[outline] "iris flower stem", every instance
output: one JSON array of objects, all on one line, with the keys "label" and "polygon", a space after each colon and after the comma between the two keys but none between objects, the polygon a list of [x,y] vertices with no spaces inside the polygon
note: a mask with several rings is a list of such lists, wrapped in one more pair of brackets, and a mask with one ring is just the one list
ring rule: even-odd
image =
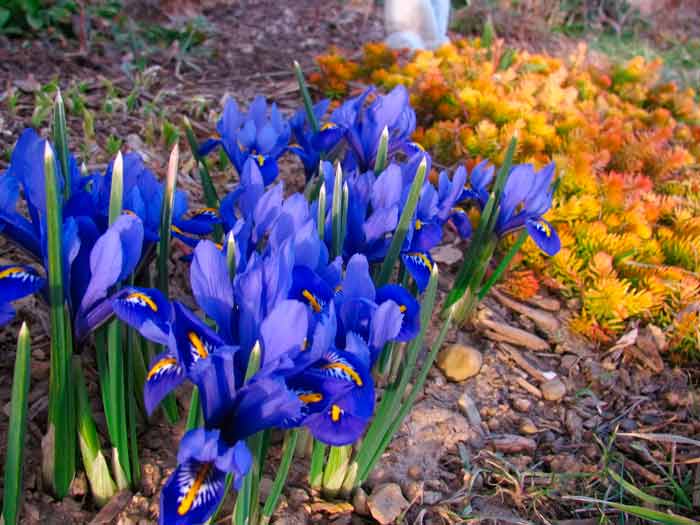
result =
[{"label": "iris flower stem", "polygon": [[331,216],[332,232],[333,256],[336,257],[342,255],[343,245],[343,240],[342,236],[343,228],[342,222],[343,216],[343,173],[341,165],[337,163],[334,184],[332,200]]},{"label": "iris flower stem", "polygon": [[345,446],[334,446],[330,447],[328,458],[323,475],[323,493],[326,498],[334,498],[338,496],[347,472],[352,452],[352,446],[347,445]]},{"label": "iris flower stem", "polygon": [[[183,117],[183,123],[185,130],[185,134],[193,156],[196,162],[196,169],[199,175],[205,199],[206,205],[211,208],[219,209],[219,199],[209,171],[206,159],[199,154],[199,146],[195,136],[190,122],[187,117]],[[214,228],[214,239],[219,243],[223,237],[223,231],[220,225],[216,224]]]},{"label": "iris flower stem", "polygon": [[506,255],[501,261],[499,265],[486,282],[481,287],[478,293],[478,301],[482,300],[493,286],[501,277],[506,270],[513,259],[517,254],[527,239],[528,235],[527,230],[522,230]]},{"label": "iris flower stem", "polygon": [[78,432],[80,449],[84,468],[91,488],[91,492],[98,506],[103,506],[116,492],[116,486],[110,474],[106,460],[102,453],[100,440],[96,427],[90,405],[81,361],[79,356],[73,356],[73,371],[76,390],[76,401],[78,417]]},{"label": "iris flower stem", "polygon": [[116,321],[111,321],[107,328],[108,363],[109,369],[108,387],[111,406],[114,435],[110,436],[112,443],[116,450],[116,456],[117,460],[114,465],[118,485],[120,489],[126,489],[132,483],[128,439],[125,388],[124,354],[121,349],[123,341],[120,324]]},{"label": "iris flower stem", "polygon": [[298,429],[293,429],[286,432],[283,446],[281,459],[271,491],[266,500],[261,514],[260,525],[267,525],[271,517],[277,506],[280,495],[288,477],[289,471],[294,455],[299,434]]},{"label": "iris flower stem", "polygon": [[318,133],[320,127],[313,110],[313,103],[305,79],[304,74],[299,63],[294,60],[294,68],[295,74],[302,97],[307,117],[307,118],[314,133]]},{"label": "iris flower stem", "polygon": [[388,283],[393,271],[396,262],[399,256],[411,222],[412,221],[417,207],[420,194],[422,188],[426,177],[427,163],[424,158],[419,166],[415,177],[411,185],[407,201],[401,214],[399,222],[386,256],[382,264],[377,281],[378,288]]},{"label": "iris flower stem", "polygon": [[396,432],[404,420],[422,389],[430,369],[436,357],[437,353],[443,345],[446,336],[449,329],[452,324],[452,317],[448,315],[448,318],[444,321],[438,337],[434,342],[429,353],[424,362],[421,370],[409,394],[405,400],[401,405],[396,416],[385,433],[373,456],[369,461],[364,470],[364,476],[358,477],[356,486],[359,486],[367,477],[381,457],[389,445],[393,436]]},{"label": "iris flower stem", "polygon": [[357,453],[356,460],[358,465],[357,480],[358,485],[364,481],[370,473],[372,461],[388,435],[393,427],[393,423],[400,408],[402,399],[416,366],[418,354],[422,348],[426,333],[431,320],[437,291],[438,275],[437,265],[434,265],[428,285],[422,299],[420,308],[421,316],[421,328],[419,333],[407,346],[403,363],[403,367],[398,377],[385,389],[384,394],[373,420]]},{"label": "iris flower stem", "polygon": [[313,490],[320,490],[323,482],[323,469],[325,462],[326,451],[329,447],[327,445],[317,440],[314,440],[312,449],[312,453],[310,465],[309,480],[310,485]]},{"label": "iris flower stem", "polygon": [[187,417],[185,430],[187,431],[191,430],[200,426],[201,418],[201,409],[199,391],[196,385],[193,389],[190,401],[190,405]]},{"label": "iris flower stem", "polygon": [[4,484],[2,517],[6,525],[15,525],[19,522],[18,518],[22,503],[23,463],[25,436],[26,432],[28,396],[30,381],[30,361],[31,357],[30,336],[26,323],[23,323],[19,332],[18,338],[13,377],[11,399],[11,410],[7,438],[7,451],[4,472]]},{"label": "iris flower stem", "polygon": [[71,366],[72,346],[67,335],[71,327],[64,303],[62,232],[62,208],[59,202],[58,188],[55,169],[55,159],[51,148],[47,142],[44,154],[44,163],[48,260],[48,276],[51,334],[51,359],[49,393],[49,419],[46,454],[44,458],[44,472],[57,497],[62,498],[67,494],[75,473],[76,445],[74,394],[70,375]]},{"label": "iris flower stem", "polygon": [[125,392],[129,451],[130,457],[129,456],[133,486],[139,486],[141,479],[141,469],[138,449],[137,426],[136,411],[137,413],[136,392],[135,388],[136,382],[136,360],[141,361],[140,356],[136,355],[137,340],[135,340],[136,332],[128,327],[125,330],[127,339],[126,352],[126,388]]},{"label": "iris flower stem", "polygon": [[[178,173],[179,151],[177,142],[171,150],[167,171],[161,210],[159,237],[157,252],[157,273],[156,277],[157,287],[167,298],[169,294],[169,276],[168,267],[170,251],[171,229],[173,214],[173,206]],[[179,418],[177,411],[177,405],[174,397],[170,395],[164,400],[163,407],[170,422],[174,424]]]},{"label": "iris flower stem", "polygon": [[69,164],[69,155],[68,138],[65,107],[59,88],[55,99],[53,119],[52,138],[56,148],[56,153],[64,180],[64,200],[67,202],[71,194],[71,176]]},{"label": "iris flower stem", "polygon": [[[499,213],[501,197],[507,178],[510,173],[517,145],[517,139],[512,138],[505,156],[504,162],[498,173],[488,200],[482,211],[478,227],[464,255],[464,262],[458,273],[455,283],[443,307],[443,314],[447,314],[448,310],[459,300],[463,297],[469,287],[469,283],[476,269],[476,265],[480,263],[478,254],[483,253],[483,243],[493,238]],[[458,322],[464,322],[464,316],[454,318]],[[459,309],[466,314],[467,312],[463,307]]]}]

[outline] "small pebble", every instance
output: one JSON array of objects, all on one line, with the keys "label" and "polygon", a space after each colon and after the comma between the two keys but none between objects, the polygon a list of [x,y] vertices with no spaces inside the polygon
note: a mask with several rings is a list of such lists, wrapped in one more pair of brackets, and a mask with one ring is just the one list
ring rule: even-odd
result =
[{"label": "small pebble", "polygon": [[526,413],[530,412],[533,403],[529,400],[524,398],[519,398],[514,401],[513,405],[515,409],[519,412]]},{"label": "small pebble", "polygon": [[561,401],[566,394],[566,387],[562,381],[557,377],[543,383],[540,386],[544,399],[548,401]]}]

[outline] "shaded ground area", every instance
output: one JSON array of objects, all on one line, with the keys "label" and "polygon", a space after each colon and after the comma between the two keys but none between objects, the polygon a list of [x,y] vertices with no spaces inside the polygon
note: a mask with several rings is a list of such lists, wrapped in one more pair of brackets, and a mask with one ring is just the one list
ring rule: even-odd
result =
[{"label": "shaded ground area", "polygon": [[[479,374],[461,383],[450,382],[436,367],[431,373],[425,391],[366,487],[368,493],[388,482],[398,483],[410,507],[402,506],[406,523],[440,524],[472,519],[495,523],[544,523],[576,518],[576,525],[595,523],[603,514],[618,520],[615,511],[564,497],[585,495],[622,501],[619,486],[611,481],[609,471],[630,473],[631,478],[663,497],[674,497],[669,479],[677,480],[691,497],[688,515],[698,515],[700,492],[695,496],[692,486],[700,484],[697,449],[670,436],[698,437],[697,371],[670,368],[663,363],[664,341],[652,329],[633,332],[605,354],[567,332],[565,324],[570,304],[554,295],[536,298],[526,305],[496,293],[487,299],[475,326],[449,333],[448,342],[470,345],[482,351],[484,364]],[[266,0],[207,9],[197,27],[205,36],[202,44],[185,51],[187,39],[176,39],[166,49],[141,45],[136,28],[129,43],[101,37],[97,26],[85,54],[77,42],[56,40],[0,41],[0,81],[3,91],[0,107],[0,170],[7,166],[7,153],[21,130],[29,125],[45,128],[53,95],[51,82],[57,78],[68,104],[73,149],[81,152],[91,168],[102,168],[118,145],[143,152],[152,168],[162,176],[169,146],[176,139],[181,116],[188,115],[201,139],[211,133],[224,96],[230,94],[245,105],[258,92],[275,99],[287,114],[301,104],[290,65],[295,58],[309,72],[313,57],[333,45],[352,50],[381,37],[380,12],[367,11],[362,3],[297,1],[281,9],[279,3]],[[19,318],[29,321],[34,335],[24,523],[154,523],[158,515],[158,491],[175,464],[175,455],[182,428],[172,428],[157,419],[142,436],[144,482],[140,494],[121,494],[97,515],[83,477],[76,482],[71,497],[58,504],[41,491],[40,444],[46,418],[49,361],[48,320],[34,298],[21,303]],[[274,524],[372,522],[360,497],[355,502],[355,513],[346,505],[327,505],[305,490],[306,460],[297,460]],[[0,435],[6,435],[16,322],[0,332],[0,348],[6,357],[0,361]],[[460,259],[461,245],[450,239],[434,255],[444,270],[440,291],[447,291]],[[183,153],[181,184],[198,201],[202,200],[190,155]],[[288,187],[298,188],[302,180],[296,160],[283,160],[282,176]],[[173,260],[174,294],[184,294],[188,288],[186,267]],[[83,349],[89,383],[96,394],[96,377],[89,348]],[[215,181],[220,191],[232,184],[230,171],[215,171]],[[12,247],[0,243],[0,264],[19,258]],[[159,12],[144,14],[161,24]]]}]

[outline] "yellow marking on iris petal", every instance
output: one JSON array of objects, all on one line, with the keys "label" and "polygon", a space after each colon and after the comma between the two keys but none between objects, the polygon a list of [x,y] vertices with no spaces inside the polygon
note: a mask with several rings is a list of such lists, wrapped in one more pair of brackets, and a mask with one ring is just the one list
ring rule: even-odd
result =
[{"label": "yellow marking on iris petal", "polygon": [[329,129],[333,129],[337,128],[337,125],[336,124],[331,122],[326,122],[328,123],[324,123],[321,127],[321,131],[324,131]]},{"label": "yellow marking on iris petal", "polygon": [[127,301],[139,300],[146,304],[153,312],[157,312],[158,308],[154,301],[148,296],[139,292],[135,292],[130,294],[126,298]]},{"label": "yellow marking on iris petal", "polygon": [[417,231],[421,229],[422,229],[423,225],[422,221],[418,219],[415,222],[415,228]]},{"label": "yellow marking on iris petal", "polygon": [[262,155],[257,155],[256,159],[260,167],[262,167],[265,161],[265,157]]},{"label": "yellow marking on iris petal", "polygon": [[421,262],[427,267],[429,271],[432,271],[432,264],[426,255],[422,253],[416,252],[412,253],[410,253],[409,256],[420,259]]},{"label": "yellow marking on iris petal", "polygon": [[308,290],[304,289],[302,292],[302,296],[308,301],[314,311],[317,313],[321,312],[322,308],[319,302],[315,296]]},{"label": "yellow marking on iris petal", "polygon": [[124,214],[130,215],[136,217],[137,215],[135,212],[129,209],[123,209],[122,212]]},{"label": "yellow marking on iris petal", "polygon": [[221,243],[215,243],[216,248],[220,251],[223,250],[223,244]]},{"label": "yellow marking on iris petal", "polygon": [[301,350],[304,351],[308,349],[309,347],[309,342],[307,338],[305,338],[301,346]]},{"label": "yellow marking on iris petal", "polygon": [[323,400],[323,395],[320,393],[310,393],[306,394],[303,394],[298,396],[300,401],[301,401],[306,404],[319,402]]},{"label": "yellow marking on iris petal", "polygon": [[204,207],[193,212],[193,216],[196,216],[201,215],[207,213],[211,213],[215,215],[218,215],[218,211],[214,208],[208,207]]},{"label": "yellow marking on iris petal", "polygon": [[333,422],[338,422],[343,412],[341,408],[337,405],[333,404],[331,408],[331,418]]},{"label": "yellow marking on iris petal", "polygon": [[301,149],[301,146],[297,143],[293,143],[288,146],[290,148],[297,148]]},{"label": "yellow marking on iris petal", "polygon": [[547,237],[551,237],[552,232],[551,228],[547,223],[541,222],[537,222],[536,225],[537,229],[543,232]]},{"label": "yellow marking on iris petal", "polygon": [[200,358],[204,359],[208,357],[208,352],[205,347],[200,337],[194,332],[189,332],[187,335],[190,342],[199,356]]},{"label": "yellow marking on iris petal", "polygon": [[177,511],[180,516],[185,515],[191,508],[197,494],[208,475],[212,467],[211,463],[206,463],[200,468],[192,485],[183,499],[180,504]]},{"label": "yellow marking on iris petal", "polygon": [[182,235],[186,235],[185,232],[175,225],[171,225],[171,230],[175,233]]},{"label": "yellow marking on iris petal", "polygon": [[466,212],[465,210],[461,208],[456,207],[451,209],[451,213],[457,213],[466,214]]},{"label": "yellow marking on iris petal", "polygon": [[147,381],[151,379],[160,371],[164,368],[177,364],[177,360],[174,358],[165,358],[156,362],[156,363],[151,369],[148,373],[146,379]]},{"label": "yellow marking on iris petal", "polygon": [[399,307],[401,313],[405,313],[407,310],[407,306],[402,304]]},{"label": "yellow marking on iris petal", "polygon": [[321,368],[326,369],[337,369],[342,371],[349,375],[352,380],[356,383],[358,387],[363,387],[363,382],[361,378],[353,368],[343,363],[332,363]]},{"label": "yellow marking on iris petal", "polygon": [[425,148],[420,144],[416,142],[413,142],[413,145],[418,149],[423,152],[425,152]]},{"label": "yellow marking on iris petal", "polygon": [[26,273],[26,271],[21,267],[10,267],[0,272],[0,279],[6,278],[19,273]]}]

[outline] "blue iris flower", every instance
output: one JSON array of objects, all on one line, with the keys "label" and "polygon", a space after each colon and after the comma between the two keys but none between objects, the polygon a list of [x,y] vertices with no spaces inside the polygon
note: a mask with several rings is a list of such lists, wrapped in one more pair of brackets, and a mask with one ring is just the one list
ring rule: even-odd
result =
[{"label": "blue iris flower", "polygon": [[329,121],[345,131],[345,138],[350,148],[350,154],[344,166],[349,169],[356,166],[362,172],[374,168],[381,135],[385,127],[389,133],[388,154],[390,158],[410,145],[410,138],[416,128],[416,115],[410,104],[408,92],[404,86],[399,85],[386,95],[379,95],[367,106],[367,98],[375,92],[375,88],[369,87],[360,95],[345,102],[331,114]]},{"label": "blue iris flower", "polygon": [[[325,122],[320,125],[320,129],[314,132],[309,122],[305,109],[301,107],[291,118],[289,122],[291,127],[294,143],[289,145],[289,150],[299,157],[303,165],[307,181],[318,174],[319,164],[322,158],[326,158],[334,152],[344,137],[346,130],[334,122]],[[329,106],[330,100],[323,100],[313,106],[313,112],[317,122],[321,122]]]},{"label": "blue iris flower", "polygon": [[[297,193],[284,199],[281,184],[259,192],[263,184],[257,164],[248,160],[243,179],[253,187],[237,188],[227,201],[233,207],[221,216],[235,226],[228,234],[236,234],[236,275],[229,275],[226,248],[202,240],[194,249],[190,274],[192,293],[201,310],[217,324],[214,330],[180,302],[168,300],[155,289],[125,288],[113,302],[115,314],[148,338],[167,348],[150,363],[143,396],[149,413],[167,394],[187,379],[199,387],[206,428],[195,434],[202,452],[183,441],[178,468],[164,488],[161,516],[176,518],[185,523],[199,523],[208,517],[220,500],[219,482],[232,471],[236,480],[247,472],[247,451],[240,442],[261,429],[305,426],[319,440],[336,446],[354,443],[363,433],[374,411],[375,393],[371,369],[387,341],[409,341],[419,330],[419,305],[407,290],[395,284],[376,289],[369,273],[369,262],[363,255],[355,255],[344,265],[341,257],[330,261],[326,245],[320,240],[311,208],[303,196]],[[260,348],[260,370],[246,381],[246,368],[254,347]],[[239,459],[234,463],[227,462],[235,448]],[[198,490],[210,491],[198,498]]]},{"label": "blue iris flower", "polygon": [[247,159],[252,157],[258,164],[262,172],[265,185],[272,183],[277,177],[279,172],[277,162],[278,158],[285,152],[289,143],[291,132],[290,126],[273,103],[268,117],[267,103],[264,97],[258,96],[252,102],[246,115],[240,111],[236,102],[230,98],[226,101],[223,114],[217,124],[218,138],[209,139],[200,146],[199,154],[205,155],[222,145],[231,162],[240,174]]},{"label": "blue iris flower", "polygon": [[[520,164],[512,167],[504,185],[494,233],[501,237],[524,228],[542,251],[551,256],[555,255],[561,249],[561,242],[552,224],[542,217],[552,207],[552,185],[555,169],[554,163],[550,163],[537,172],[531,164]],[[470,179],[471,187],[466,187],[461,199],[473,199],[483,209],[489,197],[488,187],[494,177],[494,168],[482,162],[473,169]]]},{"label": "blue iris flower", "polygon": [[[380,263],[386,255],[399,222],[400,217],[408,199],[411,186],[422,161],[427,161],[427,170],[430,170],[430,156],[420,151],[403,163],[392,162],[382,173],[351,171],[345,177],[348,186],[349,198],[347,232],[343,247],[343,255],[346,259],[356,253],[364,254],[371,263]],[[446,173],[441,174],[438,190],[427,179],[422,187],[417,207],[408,229],[407,236],[401,251],[402,260],[422,292],[427,285],[434,265],[429,251],[440,243],[445,225],[449,220],[463,237],[468,237],[472,231],[465,213],[456,206],[460,199],[466,174],[458,169],[451,181]],[[327,196],[326,221],[326,243],[332,243],[331,213],[333,189],[336,171],[327,161],[323,166]]]},{"label": "blue iris flower", "polygon": [[[125,154],[124,159],[124,213],[109,227],[107,216],[111,186],[111,164],[105,175],[95,174],[82,177],[72,154],[69,158],[71,192],[68,200],[63,199],[65,180],[57,161],[56,170],[63,223],[62,240],[63,244],[64,288],[76,339],[81,340],[111,314],[111,301],[108,297],[113,287],[133,272],[157,240],[163,188],[136,154]],[[22,133],[12,154],[8,170],[0,179],[0,234],[23,249],[46,269],[48,264],[46,237],[46,208],[44,186],[44,152],[47,142],[30,129]],[[15,268],[12,272],[8,267],[0,279],[0,309],[4,312],[0,320],[6,322],[12,317],[6,303],[17,298],[20,290],[26,295],[44,288],[45,280],[25,267],[21,273]],[[187,204],[184,192],[176,194],[175,224],[194,242],[199,241],[194,235],[208,233],[218,219],[218,215],[195,212],[192,218],[185,218]],[[17,210],[20,196],[25,200],[28,218]]]},{"label": "blue iris flower", "polygon": [[[124,215],[108,228],[105,222],[97,220],[86,187],[90,178],[81,177],[73,156],[69,159],[71,196],[63,205],[62,240],[63,244],[64,292],[78,340],[104,320],[111,312],[107,296],[114,285],[123,280],[133,271],[140,260],[144,233],[142,222],[138,218]],[[20,137],[12,154],[9,169],[0,178],[3,196],[0,200],[0,234],[27,251],[45,270],[48,266],[44,164],[45,141],[32,130],[26,130]],[[45,279],[27,267],[11,266],[0,271],[0,308],[3,312],[1,321],[6,322],[13,318],[7,303],[21,296],[38,291],[44,287]],[[63,202],[65,180],[57,163],[56,168],[60,202]],[[20,213],[17,208],[21,188],[29,218]]]}]

